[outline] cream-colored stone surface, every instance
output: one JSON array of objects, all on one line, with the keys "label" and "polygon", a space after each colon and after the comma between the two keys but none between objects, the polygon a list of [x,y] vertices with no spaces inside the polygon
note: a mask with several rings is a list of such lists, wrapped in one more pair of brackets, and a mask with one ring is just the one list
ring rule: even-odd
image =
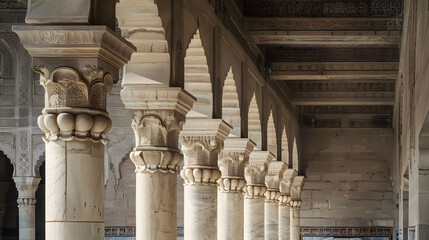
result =
[{"label": "cream-colored stone surface", "polygon": [[299,240],[300,238],[300,207],[298,206],[291,206],[290,209],[290,240]]},{"label": "cream-colored stone surface", "polygon": [[288,240],[290,237],[290,206],[286,204],[279,204],[278,211],[278,239],[281,240]]},{"label": "cream-colored stone surface", "polygon": [[267,240],[277,240],[278,238],[278,219],[279,221],[278,214],[279,214],[278,207],[278,203],[276,202],[265,202],[264,207],[264,239]]}]

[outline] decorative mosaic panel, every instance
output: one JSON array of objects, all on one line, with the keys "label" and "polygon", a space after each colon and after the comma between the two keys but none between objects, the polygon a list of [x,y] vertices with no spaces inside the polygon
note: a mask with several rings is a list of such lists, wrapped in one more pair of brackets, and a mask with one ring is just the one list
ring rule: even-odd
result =
[{"label": "decorative mosaic panel", "polygon": [[399,48],[296,48],[274,47],[267,50],[267,59],[272,62],[313,62],[364,62],[368,61],[373,62],[398,62],[400,55]]},{"label": "decorative mosaic panel", "polygon": [[[123,226],[121,227],[114,227],[108,226],[110,227],[105,227],[105,240],[135,240],[136,228],[134,227]],[[178,239],[182,239],[184,235],[184,228],[179,226],[178,228],[177,226],[177,235]]]},{"label": "decorative mosaic panel", "polygon": [[392,240],[393,229],[386,227],[322,227],[301,227],[301,239],[306,240],[312,240],[333,239],[337,237],[346,238],[360,239],[365,240]]},{"label": "decorative mosaic panel", "polygon": [[403,0],[247,0],[244,5],[244,12],[246,16],[255,17],[401,17],[403,10]]}]

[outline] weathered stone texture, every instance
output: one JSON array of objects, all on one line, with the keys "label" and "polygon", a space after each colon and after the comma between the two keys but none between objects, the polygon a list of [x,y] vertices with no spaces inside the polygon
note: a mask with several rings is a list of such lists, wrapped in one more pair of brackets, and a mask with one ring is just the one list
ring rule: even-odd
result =
[{"label": "weathered stone texture", "polygon": [[[386,149],[392,148],[393,136],[371,136],[371,132],[367,132],[367,136],[355,136],[347,131],[329,130],[322,133],[315,130],[304,131],[303,148],[308,150],[302,153],[307,165],[306,172],[307,179],[302,196],[303,201],[301,213],[301,226],[393,226],[395,207],[391,182],[389,166],[393,156]],[[373,143],[378,142],[377,148]]]}]

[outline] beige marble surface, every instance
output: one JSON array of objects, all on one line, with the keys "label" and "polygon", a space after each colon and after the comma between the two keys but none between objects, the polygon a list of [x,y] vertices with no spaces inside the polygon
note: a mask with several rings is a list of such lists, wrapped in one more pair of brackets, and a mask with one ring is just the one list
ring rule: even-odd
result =
[{"label": "beige marble surface", "polygon": [[290,240],[299,240],[300,238],[300,207],[290,207]]},{"label": "beige marble surface", "polygon": [[279,208],[278,231],[279,240],[289,240],[290,236],[290,209],[289,205],[283,204],[279,204]]},{"label": "beige marble surface", "polygon": [[159,171],[152,173],[146,171],[141,173],[136,173],[136,227],[138,230],[136,233],[136,240],[150,240],[175,239],[177,235],[176,229],[177,227],[177,195],[176,191],[177,183],[176,173],[162,173]]},{"label": "beige marble surface", "polygon": [[186,185],[184,189],[184,197],[185,201],[184,206],[184,239],[189,240],[217,240],[217,211],[216,213],[217,205],[217,189],[216,185],[209,185],[197,184],[195,185]]},{"label": "beige marble surface", "polygon": [[245,198],[244,203],[244,240],[260,240],[264,239],[264,198],[260,197],[261,198]]},{"label": "beige marble surface", "polygon": [[264,218],[264,233],[265,231],[264,238],[266,240],[277,240],[278,238],[278,203],[276,202],[265,202],[264,209],[265,207]]},{"label": "beige marble surface", "polygon": [[218,192],[218,221],[217,240],[228,240],[243,239],[244,210],[244,196],[242,192]]}]

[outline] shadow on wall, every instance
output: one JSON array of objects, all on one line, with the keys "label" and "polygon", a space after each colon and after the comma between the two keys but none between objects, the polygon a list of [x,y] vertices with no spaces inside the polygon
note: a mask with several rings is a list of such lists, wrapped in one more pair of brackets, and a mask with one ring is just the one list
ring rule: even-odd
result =
[{"label": "shadow on wall", "polygon": [[13,166],[8,158],[0,151],[0,236],[4,240],[18,240],[18,206],[17,201],[18,193],[14,182],[12,178],[13,172]]}]

